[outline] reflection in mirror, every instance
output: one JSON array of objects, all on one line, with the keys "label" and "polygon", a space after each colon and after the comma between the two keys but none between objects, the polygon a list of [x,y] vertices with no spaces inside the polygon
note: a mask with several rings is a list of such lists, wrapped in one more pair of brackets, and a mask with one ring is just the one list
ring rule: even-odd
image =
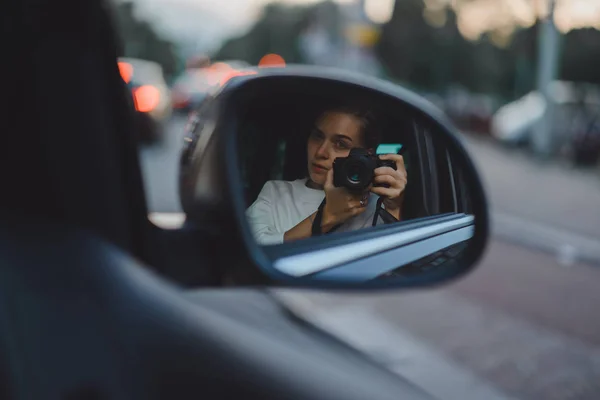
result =
[{"label": "reflection in mirror", "polygon": [[[436,139],[428,119],[415,112],[397,107],[389,108],[298,94],[256,102],[242,117],[238,134],[239,157],[246,198],[246,214],[248,225],[256,242],[272,254],[280,254],[272,260],[277,270],[291,276],[342,281],[384,279],[413,276],[451,263],[464,249],[474,230],[473,216],[469,215],[469,194],[458,165],[454,161],[451,152]],[[390,268],[390,261],[378,263],[371,256],[384,257],[387,251],[402,245],[406,251],[394,255],[396,268]],[[378,235],[382,230],[395,229],[395,237]],[[358,234],[371,235],[368,240],[357,241],[350,239]],[[279,251],[278,246],[292,246],[295,250]]]},{"label": "reflection in mirror", "polygon": [[[272,137],[277,143],[278,157],[271,168],[280,169],[278,179],[268,179],[247,211],[248,220],[257,241],[263,245],[279,244],[307,238],[317,234],[352,231],[380,224],[396,222],[402,219],[403,194],[407,183],[407,172],[404,159],[401,154],[407,140],[400,135],[394,138],[398,143],[382,143],[382,133],[375,115],[371,111],[345,106],[339,106],[322,110],[313,121],[303,121],[308,130],[297,137],[288,137],[284,134]],[[297,179],[281,179],[282,175],[289,175],[293,169]],[[258,163],[255,171],[245,171],[253,175],[260,173]],[[273,158],[263,152],[265,162]],[[290,127],[281,127],[277,132],[285,132]]]}]

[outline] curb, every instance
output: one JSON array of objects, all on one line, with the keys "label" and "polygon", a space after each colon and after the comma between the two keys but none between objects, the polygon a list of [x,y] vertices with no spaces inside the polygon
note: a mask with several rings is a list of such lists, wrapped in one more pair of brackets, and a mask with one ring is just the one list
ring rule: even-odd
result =
[{"label": "curb", "polygon": [[492,222],[492,236],[498,238],[521,245],[536,248],[556,255],[558,262],[563,265],[569,266],[579,262],[583,262],[600,266],[600,238],[587,237],[577,233],[565,230],[500,212],[493,212],[491,216]]}]

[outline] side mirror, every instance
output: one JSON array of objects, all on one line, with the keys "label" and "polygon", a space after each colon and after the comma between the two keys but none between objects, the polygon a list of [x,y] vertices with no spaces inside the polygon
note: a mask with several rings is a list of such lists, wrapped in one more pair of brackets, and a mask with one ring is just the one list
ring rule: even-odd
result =
[{"label": "side mirror", "polygon": [[310,287],[368,288],[381,287],[414,287],[441,283],[465,274],[474,267],[484,251],[488,235],[488,208],[480,178],[455,129],[435,107],[418,95],[390,83],[339,70],[300,66],[259,70],[258,74],[235,77],[199,109],[190,121],[181,160],[180,196],[190,225],[214,227],[220,248],[214,250],[223,266],[231,270],[235,282]]}]

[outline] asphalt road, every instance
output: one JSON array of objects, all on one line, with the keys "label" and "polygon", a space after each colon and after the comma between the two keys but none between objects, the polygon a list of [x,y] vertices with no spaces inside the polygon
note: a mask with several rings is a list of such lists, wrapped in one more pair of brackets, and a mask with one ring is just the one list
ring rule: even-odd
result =
[{"label": "asphalt road", "polygon": [[[519,244],[519,232],[505,231],[492,237],[485,258],[474,272],[463,279],[438,288],[398,292],[336,294],[310,291],[290,293],[291,298],[306,306],[303,312],[343,338],[416,382],[441,398],[492,398],[491,390],[500,398],[543,399],[599,399],[600,392],[600,267],[575,261],[567,264],[559,261],[554,253]],[[525,225],[542,223],[559,228],[567,237],[580,235],[593,240],[600,239],[600,213],[595,209],[600,203],[600,180],[593,175],[531,164],[524,156],[507,154],[484,141],[469,140],[468,145],[484,176],[493,208],[521,220]],[[140,154],[151,211],[181,211],[177,199],[177,164],[184,122],[180,117],[169,124],[164,141],[161,145],[142,149]],[[411,348],[414,352],[390,361],[392,349]],[[427,365],[425,354],[435,355]],[[472,375],[478,385],[464,378]],[[506,240],[507,235],[518,240]]]},{"label": "asphalt road", "polygon": [[175,115],[165,126],[163,138],[160,143],[142,147],[139,153],[149,210],[152,212],[181,212],[181,207],[178,196],[178,168],[179,156],[183,143],[184,129],[186,121],[186,117],[179,115]]}]

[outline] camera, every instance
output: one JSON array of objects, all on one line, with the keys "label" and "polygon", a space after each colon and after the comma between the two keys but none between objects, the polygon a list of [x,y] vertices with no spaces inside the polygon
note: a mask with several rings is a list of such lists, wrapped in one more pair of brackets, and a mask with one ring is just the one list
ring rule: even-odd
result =
[{"label": "camera", "polygon": [[[360,193],[365,191],[372,182],[374,177],[374,169],[381,167],[390,167],[396,170],[397,168],[394,160],[382,160],[376,155],[369,153],[366,149],[360,148],[353,148],[347,157],[339,157],[334,160],[333,167],[333,184],[337,187],[343,187],[352,192]],[[375,185],[379,187],[384,185]]]}]

